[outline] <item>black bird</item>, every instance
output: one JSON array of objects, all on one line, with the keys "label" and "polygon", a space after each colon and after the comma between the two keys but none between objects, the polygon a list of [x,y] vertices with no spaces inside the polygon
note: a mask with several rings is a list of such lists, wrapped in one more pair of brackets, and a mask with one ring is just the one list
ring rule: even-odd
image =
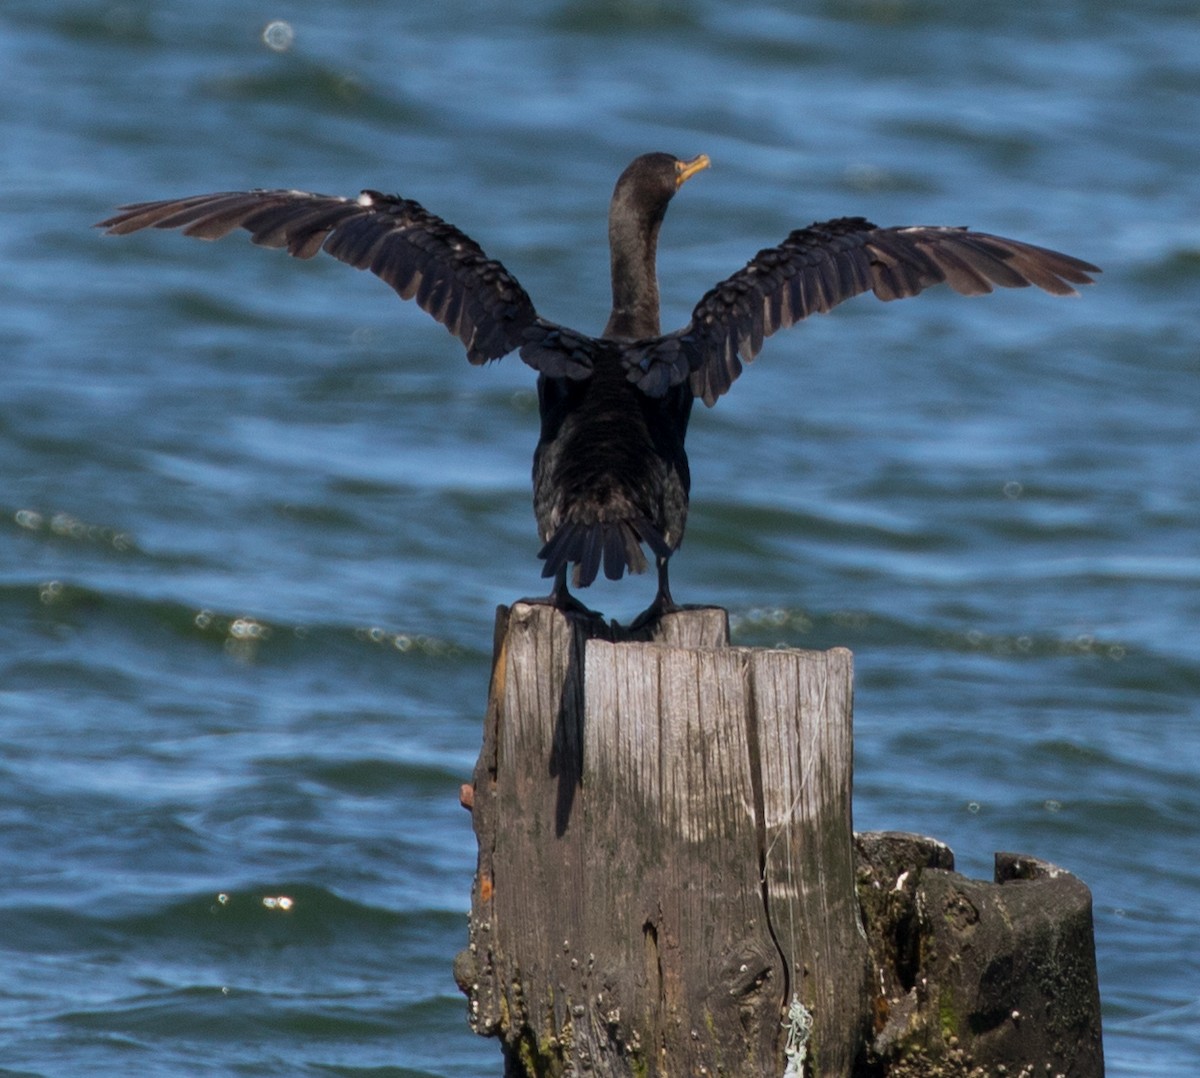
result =
[{"label": "black bird", "polygon": [[616,182],[608,216],[613,307],[601,336],[593,337],[543,319],[518,281],[465,234],[411,200],[370,190],[353,199],[289,190],[230,192],[132,204],[98,225],[115,235],[147,228],[181,228],[186,235],[215,240],[241,226],[255,243],[308,259],[323,250],[357,269],[367,269],[420,306],[463,342],[470,363],[483,364],[515,351],[538,373],[541,432],[533,467],[534,508],[542,541],[543,576],[555,578],[549,601],[562,608],[587,610],[567,590],[567,570],[574,564],[573,585],[587,587],[602,569],[612,579],[648,568],[643,543],[658,564],[658,588],[654,603],[634,622],[639,625],[675,608],[668,585],[668,561],[683,538],[690,482],[684,439],[694,398],[712,407],[773,332],[869,290],[882,300],[910,297],[942,281],[964,296],[1033,284],[1054,295],[1074,295],[1072,284],[1089,284],[1098,267],[1059,252],[964,228],[929,226],[879,228],[861,217],[840,218],[791,232],[777,247],[767,248],[700,298],[687,325],[671,334],[661,333],[656,265],[658,235],[668,204],[682,184],[711,163],[705,154],[686,162],[661,152],[635,158]]}]

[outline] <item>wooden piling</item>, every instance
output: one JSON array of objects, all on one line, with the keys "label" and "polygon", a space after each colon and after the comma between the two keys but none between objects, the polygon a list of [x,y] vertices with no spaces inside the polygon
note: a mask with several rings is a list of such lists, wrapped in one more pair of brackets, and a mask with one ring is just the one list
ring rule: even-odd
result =
[{"label": "wooden piling", "polygon": [[[919,1048],[927,1060],[974,1063],[939,1019],[941,1000],[913,999],[914,958],[903,934],[918,931],[890,899],[879,901],[880,880],[894,869],[905,895],[945,864],[926,847],[878,840],[865,851],[852,833],[852,657],[844,648],[822,652],[730,648],[726,612],[711,607],[668,615],[650,631],[635,633],[536,603],[498,610],[493,673],[484,736],[469,801],[479,845],[468,946],[455,963],[475,1031],[500,1038],[508,1076],[777,1075],[886,1078]],[[947,958],[946,983],[960,966]],[[969,1012],[969,991],[957,995]]]}]

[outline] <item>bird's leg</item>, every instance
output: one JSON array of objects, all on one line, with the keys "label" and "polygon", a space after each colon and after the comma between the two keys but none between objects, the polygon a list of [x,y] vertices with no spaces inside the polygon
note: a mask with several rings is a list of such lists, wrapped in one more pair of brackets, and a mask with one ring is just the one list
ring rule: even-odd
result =
[{"label": "bird's leg", "polygon": [[548,605],[567,613],[574,613],[593,618],[602,618],[603,615],[590,609],[579,600],[570,594],[567,584],[567,567],[565,566],[557,572],[552,590],[548,596],[535,598],[526,598],[519,601],[534,605]]},{"label": "bird's leg", "polygon": [[653,606],[657,608],[661,614],[672,612],[678,608],[670,593],[668,574],[669,557],[660,556],[656,558],[658,573],[658,591]]},{"label": "bird's leg", "polygon": [[664,615],[680,609],[674,601],[670,593],[668,577],[668,558],[660,556],[656,560],[658,572],[658,588],[656,596],[651,605],[631,623],[630,628],[635,630],[648,625],[660,619]]},{"label": "bird's leg", "polygon": [[567,582],[567,567],[563,566],[556,574],[554,583],[549,598],[550,603],[560,610],[579,609],[583,605],[569,593]]}]

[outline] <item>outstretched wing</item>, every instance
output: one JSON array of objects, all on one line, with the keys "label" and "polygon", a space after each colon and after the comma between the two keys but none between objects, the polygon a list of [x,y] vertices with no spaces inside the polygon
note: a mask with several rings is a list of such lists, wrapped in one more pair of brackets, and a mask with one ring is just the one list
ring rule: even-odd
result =
[{"label": "outstretched wing", "polygon": [[688,378],[693,392],[710,406],[728,390],[746,362],[756,357],[766,337],[817,312],[824,313],[844,301],[869,290],[882,300],[904,299],[943,281],[962,295],[986,294],[996,287],[1022,287],[1033,284],[1054,295],[1076,295],[1073,284],[1088,284],[1097,267],[1068,255],[1007,238],[957,228],[933,226],[880,228],[861,218],[843,218],[792,232],[779,246],[760,251],[747,266],[711,289],[695,307],[690,323],[678,332],[626,348],[629,379],[655,397]]},{"label": "outstretched wing", "polygon": [[147,228],[182,228],[183,234],[209,240],[221,238],[241,226],[257,245],[285,249],[296,258],[308,259],[322,250],[351,266],[374,273],[404,298],[413,300],[462,341],[472,364],[482,364],[520,348],[522,357],[539,371],[559,377],[585,377],[591,370],[588,350],[578,347],[579,335],[539,318],[528,294],[500,262],[488,258],[476,242],[414,201],[369,190],[354,199],[289,190],[251,190],[131,204],[98,225],[111,234],[123,235]]}]

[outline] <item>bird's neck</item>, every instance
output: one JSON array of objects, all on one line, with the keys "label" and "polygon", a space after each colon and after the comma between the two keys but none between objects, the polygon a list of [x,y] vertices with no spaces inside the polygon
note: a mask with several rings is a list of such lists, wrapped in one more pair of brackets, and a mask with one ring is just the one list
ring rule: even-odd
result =
[{"label": "bird's neck", "polygon": [[610,338],[637,339],[658,336],[660,332],[660,303],[656,269],[657,239],[663,216],[648,221],[614,213],[610,215],[609,228],[613,301],[611,315],[602,335]]}]

